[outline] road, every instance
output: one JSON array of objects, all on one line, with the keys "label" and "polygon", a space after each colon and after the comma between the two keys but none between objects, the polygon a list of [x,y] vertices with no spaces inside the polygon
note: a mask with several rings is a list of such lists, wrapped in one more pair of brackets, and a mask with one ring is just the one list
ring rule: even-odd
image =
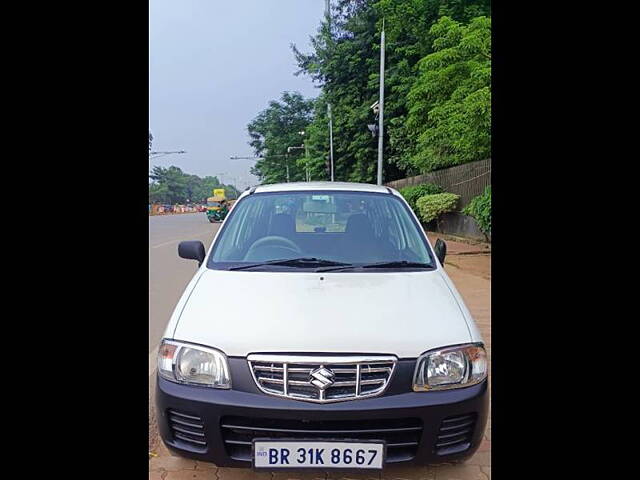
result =
[{"label": "road", "polygon": [[179,258],[177,252],[179,242],[185,240],[201,240],[208,249],[220,224],[208,222],[205,213],[192,213],[188,214],[149,216],[149,335],[150,375],[156,349],[175,306],[187,285],[197,269],[197,262]]}]

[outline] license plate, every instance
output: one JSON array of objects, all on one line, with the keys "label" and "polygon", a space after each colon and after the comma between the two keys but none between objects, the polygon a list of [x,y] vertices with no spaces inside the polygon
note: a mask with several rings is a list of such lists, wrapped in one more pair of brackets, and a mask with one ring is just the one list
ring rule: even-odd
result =
[{"label": "license plate", "polygon": [[333,468],[348,469],[362,469],[379,470],[383,468],[385,452],[385,443],[381,441],[364,442],[360,441],[349,442],[341,441],[289,440],[257,440],[253,441],[253,466],[257,469],[293,469],[304,468],[327,469]]}]

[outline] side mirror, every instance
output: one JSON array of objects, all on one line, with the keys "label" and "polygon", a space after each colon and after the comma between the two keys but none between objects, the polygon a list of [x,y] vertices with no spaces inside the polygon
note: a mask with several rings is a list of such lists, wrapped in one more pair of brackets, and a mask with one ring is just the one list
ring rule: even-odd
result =
[{"label": "side mirror", "polygon": [[206,255],[205,249],[203,243],[199,241],[183,241],[179,243],[178,249],[178,253],[179,257],[187,259],[198,260],[198,266],[200,267]]},{"label": "side mirror", "polygon": [[434,249],[436,255],[441,264],[444,266],[444,262],[447,250],[446,244],[443,240],[439,239],[438,239],[435,244]]}]

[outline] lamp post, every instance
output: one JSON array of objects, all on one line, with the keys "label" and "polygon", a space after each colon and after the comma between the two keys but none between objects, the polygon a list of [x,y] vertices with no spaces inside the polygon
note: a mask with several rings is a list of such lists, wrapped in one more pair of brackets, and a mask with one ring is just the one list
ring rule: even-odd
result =
[{"label": "lamp post", "polygon": [[383,17],[383,22],[381,36],[380,63],[380,79],[379,102],[379,115],[378,138],[378,161],[377,184],[382,186],[383,153],[383,129],[384,107],[384,79],[385,57],[385,42],[384,19]]},{"label": "lamp post", "polygon": [[303,137],[303,142],[304,142],[302,146],[305,150],[305,155],[306,175],[306,181],[309,182],[311,181],[311,177],[309,167],[308,141],[304,141],[305,131],[299,131],[301,132],[297,132]]}]

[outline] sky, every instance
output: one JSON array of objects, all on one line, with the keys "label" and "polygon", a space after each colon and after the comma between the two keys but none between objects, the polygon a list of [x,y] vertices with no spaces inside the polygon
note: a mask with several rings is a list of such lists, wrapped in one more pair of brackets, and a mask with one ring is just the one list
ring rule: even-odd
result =
[{"label": "sky", "polygon": [[311,51],[309,37],[315,34],[323,17],[325,0],[150,0],[149,5],[149,91],[149,127],[154,137],[152,151],[168,151],[185,150],[186,154],[163,156],[150,160],[150,166],[177,166],[187,173],[203,176],[214,175],[231,184],[233,176],[241,188],[259,183],[249,172],[254,160],[230,160],[229,156],[253,156],[246,125],[284,91],[298,91],[306,97],[315,97],[320,93],[307,75],[294,76],[297,68],[290,44],[294,43],[303,52]]}]

